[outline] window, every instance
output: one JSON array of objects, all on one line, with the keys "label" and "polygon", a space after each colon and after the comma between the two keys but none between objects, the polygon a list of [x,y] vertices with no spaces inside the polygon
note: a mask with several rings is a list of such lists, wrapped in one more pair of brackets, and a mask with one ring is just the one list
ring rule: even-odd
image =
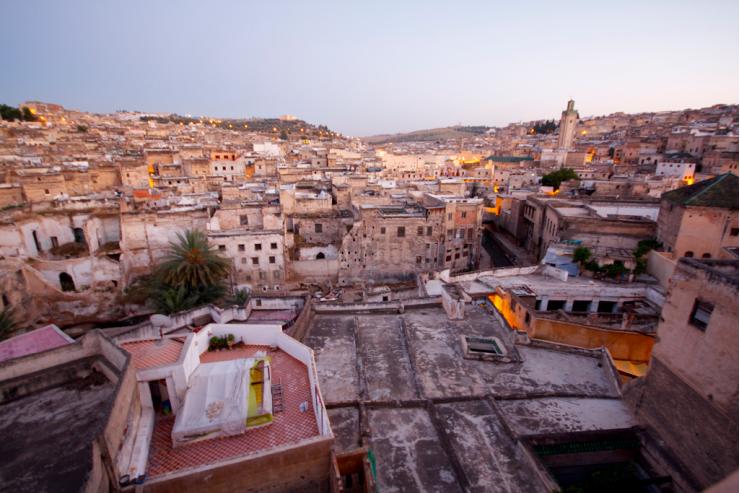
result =
[{"label": "window", "polygon": [[256,243],[254,246],[254,250],[257,251],[261,251],[262,249],[262,244],[260,243]]},{"label": "window", "polygon": [[269,263],[271,264],[275,264],[276,258],[275,256],[270,256],[269,259]]},{"label": "window", "polygon": [[432,228],[433,227],[429,226],[427,228],[427,236],[431,236],[432,234]]},{"label": "window", "polygon": [[50,194],[50,190],[49,189],[45,189],[44,192],[47,196],[48,195]]},{"label": "window", "polygon": [[587,312],[589,309],[591,302],[591,300],[574,300],[572,307],[572,311],[575,312]]},{"label": "window", "polygon": [[448,213],[448,215],[447,219],[451,221],[452,219],[452,213]]},{"label": "window", "polygon": [[246,215],[240,215],[239,217],[240,221],[240,225],[248,225],[248,216]]},{"label": "window", "polygon": [[56,248],[59,246],[58,239],[56,236],[51,236],[50,238],[52,246],[52,248]]},{"label": "window", "polygon": [[314,227],[315,231],[315,233],[322,233],[323,231],[323,225],[320,223],[315,223]]},{"label": "window", "polygon": [[381,227],[380,230],[380,234],[385,235],[386,233],[386,229],[385,227]]},{"label": "window", "polygon": [[705,331],[708,325],[714,306],[710,303],[702,301],[697,298],[694,304],[689,321],[690,324],[703,331]]},{"label": "window", "polygon": [[273,249],[273,250],[278,248],[278,247],[276,242],[272,242],[270,245],[270,248]]},{"label": "window", "polygon": [[709,253],[704,253],[703,255],[702,253],[702,258],[707,259],[711,258],[711,254]]},{"label": "window", "polygon": [[273,274],[274,281],[275,280],[282,280],[282,272],[280,271],[275,271]]},{"label": "window", "polygon": [[730,232],[730,236],[737,237],[739,233],[739,228],[731,228]]},{"label": "window", "polygon": [[246,257],[242,257],[241,259],[241,263],[244,264],[248,263],[247,262],[247,258]]},{"label": "window", "polygon": [[219,252],[220,251],[224,251],[226,250],[226,246],[224,245],[218,245]]},{"label": "window", "polygon": [[693,258],[694,256],[694,252],[692,251],[686,251],[684,255],[684,257]]},{"label": "window", "polygon": [[257,257],[252,257],[252,265],[258,265],[259,263],[259,258]]},{"label": "window", "polygon": [[471,228],[467,230],[467,236],[468,240],[472,240],[473,236],[473,229]]},{"label": "window", "polygon": [[467,216],[467,212],[461,212],[461,218],[466,218]]},{"label": "window", "polygon": [[243,244],[239,244],[238,247],[238,251],[243,251],[241,252],[245,251],[245,245]]},{"label": "window", "polygon": [[417,256],[416,259],[416,264],[421,264],[422,262],[422,258],[421,256]]},{"label": "window", "polygon": [[417,236],[423,236],[424,230],[423,226],[418,226],[417,229]]},{"label": "window", "polygon": [[405,227],[401,226],[400,225],[397,229],[397,237],[405,237]]},{"label": "window", "polygon": [[266,278],[266,273],[261,271],[260,273],[259,271],[259,279],[261,280],[265,280]]},{"label": "window", "polygon": [[549,300],[547,306],[547,311],[555,311],[563,309],[565,305],[565,300]]}]

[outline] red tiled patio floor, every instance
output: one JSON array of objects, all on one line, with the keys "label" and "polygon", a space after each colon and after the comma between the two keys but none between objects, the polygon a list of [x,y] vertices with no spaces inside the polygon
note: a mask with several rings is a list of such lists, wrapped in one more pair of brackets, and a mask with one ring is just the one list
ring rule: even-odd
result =
[{"label": "red tiled patio floor", "polygon": [[172,338],[167,338],[160,340],[147,340],[121,343],[121,347],[132,354],[134,364],[137,369],[143,369],[156,367],[174,363],[178,361],[183,345],[183,340]]},{"label": "red tiled patio floor", "polygon": [[[272,424],[258,429],[248,430],[242,435],[231,437],[216,438],[193,443],[173,449],[171,435],[175,417],[158,418],[152,438],[147,474],[150,478],[182,469],[209,464],[241,456],[264,451],[271,448],[298,442],[319,435],[312,403],[307,369],[305,365],[281,350],[271,352],[267,346],[248,346],[228,351],[207,352],[200,356],[203,363],[251,357],[258,351],[265,351],[271,358],[272,384],[281,383],[283,390],[283,401],[284,411],[274,415]],[[300,413],[299,406],[304,401],[308,401],[309,411]]]}]

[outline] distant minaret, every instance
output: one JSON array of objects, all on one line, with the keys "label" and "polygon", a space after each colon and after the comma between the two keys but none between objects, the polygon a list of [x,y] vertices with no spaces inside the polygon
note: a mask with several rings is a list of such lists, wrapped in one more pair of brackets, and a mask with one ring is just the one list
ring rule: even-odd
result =
[{"label": "distant minaret", "polygon": [[568,149],[571,147],[575,134],[576,125],[579,117],[578,113],[574,108],[574,100],[570,99],[568,102],[566,110],[562,112],[560,124],[558,144],[558,148],[564,149]]}]

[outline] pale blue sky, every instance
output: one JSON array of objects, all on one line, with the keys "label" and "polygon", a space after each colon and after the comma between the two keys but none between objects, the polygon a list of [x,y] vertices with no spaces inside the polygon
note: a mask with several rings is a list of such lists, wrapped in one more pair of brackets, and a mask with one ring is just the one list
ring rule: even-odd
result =
[{"label": "pale blue sky", "polygon": [[571,96],[582,115],[678,109],[738,101],[738,0],[564,1],[337,1],[161,1],[3,0],[0,4],[0,102],[14,104],[31,99],[60,103],[71,108],[99,112],[129,109],[227,117],[272,116],[289,113],[354,136],[462,124],[502,125],[514,121],[557,117]]}]

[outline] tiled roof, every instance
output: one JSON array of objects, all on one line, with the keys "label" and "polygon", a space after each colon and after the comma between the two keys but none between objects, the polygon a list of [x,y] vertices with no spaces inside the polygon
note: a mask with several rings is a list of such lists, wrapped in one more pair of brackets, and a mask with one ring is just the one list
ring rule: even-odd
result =
[{"label": "tiled roof", "polygon": [[181,338],[167,338],[160,340],[149,340],[129,342],[121,344],[124,349],[132,354],[135,368],[142,369],[157,367],[174,363],[178,361],[183,345]]},{"label": "tiled roof", "polygon": [[[251,346],[225,351],[206,352],[201,357],[201,363],[253,357],[257,351],[265,351],[271,358],[272,384],[280,383],[282,387],[284,411],[274,414],[272,423],[264,427],[248,430],[242,435],[210,439],[173,448],[171,435],[175,417],[157,417],[151,444],[147,474],[149,478],[184,469],[211,464],[234,458],[265,451],[269,449],[295,443],[318,436],[319,432],[313,408],[307,367],[302,363],[281,350],[273,351],[267,346]],[[298,407],[304,402],[308,402],[308,411],[301,413]]]},{"label": "tiled roof", "polygon": [[4,341],[0,342],[0,361],[4,361],[48,350],[69,344],[74,341],[54,325],[47,325],[47,326],[22,334],[16,336]]},{"label": "tiled roof", "polygon": [[708,180],[703,181],[662,194],[662,199],[667,200],[675,204],[688,206],[707,207],[711,207],[734,210],[738,210],[738,177],[731,173],[727,173]]}]

